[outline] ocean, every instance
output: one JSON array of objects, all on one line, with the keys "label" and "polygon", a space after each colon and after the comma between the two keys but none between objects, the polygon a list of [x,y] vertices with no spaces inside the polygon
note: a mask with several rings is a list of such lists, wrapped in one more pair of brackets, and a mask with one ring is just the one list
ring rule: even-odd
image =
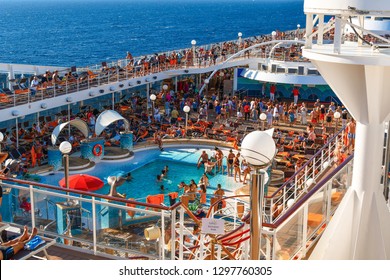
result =
[{"label": "ocean", "polygon": [[191,46],[191,40],[197,40],[197,45],[201,45],[236,39],[238,31],[244,33],[242,38],[270,33],[274,30],[289,30],[296,29],[298,24],[304,27],[303,0],[175,0],[34,0],[0,0],[0,63],[8,63],[63,66],[84,66],[98,64],[104,61],[112,61],[124,58],[127,50],[136,56],[177,49],[187,48]]}]

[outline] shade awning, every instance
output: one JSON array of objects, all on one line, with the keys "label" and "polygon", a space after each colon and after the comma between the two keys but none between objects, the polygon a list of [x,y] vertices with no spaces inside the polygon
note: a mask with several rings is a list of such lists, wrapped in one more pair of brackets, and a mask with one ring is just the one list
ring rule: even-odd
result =
[{"label": "shade awning", "polygon": [[55,145],[59,135],[62,130],[62,129],[68,125],[74,126],[75,127],[81,131],[85,138],[88,138],[89,134],[89,129],[87,123],[80,119],[75,119],[68,122],[64,123],[63,123],[55,127],[52,133],[51,138],[52,143],[53,147]]},{"label": "shade awning", "polygon": [[113,110],[106,110],[99,115],[96,121],[95,130],[96,135],[97,137],[102,133],[104,129],[114,122],[119,120],[123,120],[125,124],[125,126],[126,132],[129,128],[129,124],[127,120],[117,112]]}]

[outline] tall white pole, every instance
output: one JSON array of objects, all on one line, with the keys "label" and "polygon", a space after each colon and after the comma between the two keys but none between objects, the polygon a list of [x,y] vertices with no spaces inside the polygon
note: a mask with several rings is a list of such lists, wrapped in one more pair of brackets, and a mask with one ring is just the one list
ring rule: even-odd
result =
[{"label": "tall white pole", "polygon": [[19,128],[18,121],[18,117],[15,118],[16,126],[16,146],[18,150],[19,147]]},{"label": "tall white pole", "polygon": [[262,220],[263,216],[262,211],[264,192],[264,171],[255,168],[255,171],[251,175],[250,200],[250,205],[251,209],[250,216],[250,260],[260,260],[261,244],[261,238]]}]

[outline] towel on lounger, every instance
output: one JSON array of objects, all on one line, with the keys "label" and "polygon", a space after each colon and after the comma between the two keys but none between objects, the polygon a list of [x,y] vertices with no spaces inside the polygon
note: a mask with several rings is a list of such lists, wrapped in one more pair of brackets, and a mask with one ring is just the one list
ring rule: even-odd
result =
[{"label": "towel on lounger", "polygon": [[35,249],[40,245],[46,242],[39,236],[34,236],[30,241],[25,244],[24,249],[29,250],[33,250]]}]

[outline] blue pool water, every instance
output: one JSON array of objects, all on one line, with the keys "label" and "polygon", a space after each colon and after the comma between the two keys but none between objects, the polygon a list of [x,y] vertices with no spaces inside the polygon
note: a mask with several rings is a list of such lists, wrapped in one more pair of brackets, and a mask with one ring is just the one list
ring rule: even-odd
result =
[{"label": "blue pool water", "polygon": [[[183,193],[177,186],[182,181],[188,184],[192,178],[198,184],[198,182],[204,171],[203,167],[197,169],[196,164],[202,151],[205,150],[211,156],[214,150],[209,147],[199,148],[168,148],[161,152],[155,149],[151,150],[136,151],[133,159],[125,162],[99,162],[94,169],[85,173],[90,175],[99,177],[106,183],[104,187],[96,192],[100,194],[108,194],[110,188],[107,182],[107,177],[124,173],[131,172],[133,178],[130,182],[126,182],[121,186],[117,188],[118,192],[126,194],[128,198],[134,198],[144,202],[147,195],[174,192]],[[209,176],[210,184],[207,193],[212,194],[216,188],[217,184],[220,183],[227,194],[241,185],[235,183],[232,177],[228,177],[225,170],[225,174],[217,174],[213,176]],[[63,172],[58,172],[51,175],[43,176],[42,183],[44,183],[58,186],[58,182],[64,177]],[[169,168],[168,176],[161,182],[157,182],[156,177],[161,171],[167,164]],[[164,185],[164,191],[159,190],[161,185]],[[223,152],[227,155],[227,150]]]}]

